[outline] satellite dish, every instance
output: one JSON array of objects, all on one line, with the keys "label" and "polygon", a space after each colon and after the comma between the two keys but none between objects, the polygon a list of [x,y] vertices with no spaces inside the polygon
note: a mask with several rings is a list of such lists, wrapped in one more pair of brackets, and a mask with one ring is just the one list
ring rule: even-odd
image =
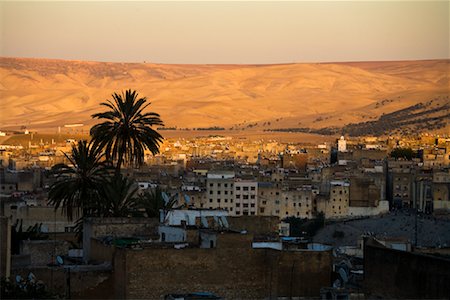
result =
[{"label": "satellite dish", "polygon": [[165,203],[167,204],[170,200],[168,195],[164,192],[162,192],[162,197]]},{"label": "satellite dish", "polygon": [[61,256],[57,256],[56,259],[56,260],[59,265],[63,265],[64,263],[63,258]]},{"label": "satellite dish", "polygon": [[22,277],[20,275],[16,275],[16,277],[15,278],[17,283],[20,283],[22,281]]},{"label": "satellite dish", "polygon": [[333,283],[333,288],[340,288],[341,286],[340,280],[338,279],[336,279]]},{"label": "satellite dish", "polygon": [[348,281],[348,276],[346,272],[343,268],[340,268],[338,272],[344,283],[347,283]]}]

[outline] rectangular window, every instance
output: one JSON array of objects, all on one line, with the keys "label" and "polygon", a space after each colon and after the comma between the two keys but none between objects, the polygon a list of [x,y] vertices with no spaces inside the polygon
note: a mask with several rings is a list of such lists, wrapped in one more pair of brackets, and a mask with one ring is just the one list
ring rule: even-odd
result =
[{"label": "rectangular window", "polygon": [[243,189],[244,191],[248,191],[249,189],[249,187],[248,186],[244,186]]},{"label": "rectangular window", "polygon": [[255,187],[253,185],[251,188],[251,191],[255,191]]}]

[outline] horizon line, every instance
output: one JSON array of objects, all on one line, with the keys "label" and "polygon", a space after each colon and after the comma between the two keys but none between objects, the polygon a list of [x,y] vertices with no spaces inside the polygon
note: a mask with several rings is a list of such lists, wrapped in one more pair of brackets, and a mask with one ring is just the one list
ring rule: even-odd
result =
[{"label": "horizon line", "polygon": [[221,66],[259,66],[282,65],[307,64],[336,64],[343,63],[341,64],[350,63],[376,63],[399,62],[431,61],[450,61],[450,57],[446,58],[433,58],[411,59],[404,59],[382,60],[353,60],[331,61],[301,61],[289,62],[267,63],[171,63],[148,61],[144,60],[139,62],[135,61],[105,61],[74,59],[55,58],[41,57],[29,57],[7,56],[0,56],[0,59],[17,59],[40,60],[51,60],[56,61],[77,62],[99,63],[114,64],[144,64],[167,65],[183,65],[190,66],[188,65]]}]

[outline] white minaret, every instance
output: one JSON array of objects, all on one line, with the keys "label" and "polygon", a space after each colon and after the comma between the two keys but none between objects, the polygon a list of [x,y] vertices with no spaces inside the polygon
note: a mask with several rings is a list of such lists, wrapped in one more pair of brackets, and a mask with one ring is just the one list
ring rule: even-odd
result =
[{"label": "white minaret", "polygon": [[346,140],[345,140],[344,136],[341,136],[339,140],[338,141],[338,151],[341,152],[346,152],[347,150],[346,144]]}]

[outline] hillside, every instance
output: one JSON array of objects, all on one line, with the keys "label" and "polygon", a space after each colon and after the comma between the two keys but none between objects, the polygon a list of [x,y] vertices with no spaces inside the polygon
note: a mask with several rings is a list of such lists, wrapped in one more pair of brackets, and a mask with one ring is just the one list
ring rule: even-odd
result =
[{"label": "hillside", "polygon": [[449,60],[389,62],[335,63],[263,65],[176,65],[145,63],[105,63],[40,59],[0,58],[0,94],[2,100],[0,106],[0,129],[15,129],[25,126],[31,129],[54,132],[58,126],[82,122],[87,129],[92,123],[90,115],[101,110],[99,103],[109,98],[112,92],[129,88],[137,90],[152,102],[151,110],[160,113],[167,126],[180,128],[219,127],[259,130],[274,128],[303,127],[314,128],[341,127],[348,124],[375,121],[381,116],[436,99],[440,103],[448,101],[449,89]]}]

